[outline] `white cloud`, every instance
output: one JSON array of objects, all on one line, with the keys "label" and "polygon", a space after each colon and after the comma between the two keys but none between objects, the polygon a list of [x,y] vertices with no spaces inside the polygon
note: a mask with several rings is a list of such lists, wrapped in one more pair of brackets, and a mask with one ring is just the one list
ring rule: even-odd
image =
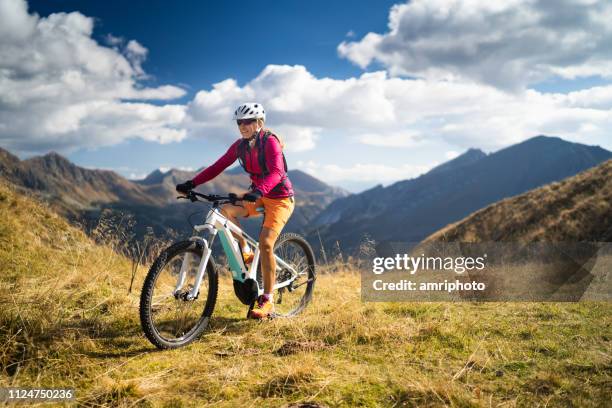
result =
[{"label": "white cloud", "polygon": [[143,46],[135,40],[130,40],[125,48],[125,53],[136,73],[141,76],[144,75],[144,71],[142,68],[142,64],[146,58],[148,53],[148,49]]},{"label": "white cloud", "polygon": [[124,41],[125,40],[121,37],[115,36],[109,33],[105,36],[105,40],[107,43],[108,44],[112,46],[117,46],[123,43]]},{"label": "white cloud", "polygon": [[270,129],[279,135],[280,135],[284,143],[286,150],[290,152],[297,152],[309,150],[314,148],[319,137],[321,129],[320,128],[312,127],[292,126],[292,125],[283,124]]},{"label": "white cloud", "polygon": [[[159,106],[146,103],[132,103],[128,100],[168,100],[183,96],[185,91],[177,87],[168,85],[155,88],[142,87],[137,80],[146,76],[142,68],[148,50],[135,40],[129,41],[122,51],[99,44],[92,38],[94,20],[77,12],[52,14],[47,17],[29,14],[25,0],[0,0],[0,144],[17,152],[43,152],[51,149],[68,151],[83,147],[92,147],[115,144],[129,138],[139,138],[164,143],[181,140],[188,134],[181,124],[185,117],[185,105],[167,105]],[[123,39],[108,34],[106,41],[114,46],[122,43]]]},{"label": "white cloud", "polygon": [[143,172],[139,173],[132,172],[128,174],[127,178],[130,180],[135,180],[133,181],[141,180],[145,179],[147,177],[148,173]]},{"label": "white cloud", "polygon": [[234,107],[244,100],[258,100],[267,108],[269,125],[287,139],[289,148],[294,147],[299,151],[311,149],[331,134],[345,136],[364,144],[395,148],[409,148],[430,142],[442,142],[459,150],[474,147],[494,150],[539,134],[557,135],[579,141],[601,140],[612,132],[612,87],[599,87],[568,94],[545,94],[531,89],[521,93],[511,93],[482,84],[421,79],[389,78],[385,72],[366,73],[358,77],[341,80],[315,77],[302,66],[283,66],[269,65],[255,78],[242,86],[231,79],[213,85],[212,89],[198,92],[188,109],[190,126],[193,132],[209,135],[220,134],[229,141],[237,137],[235,125],[231,119]]},{"label": "white cloud", "polygon": [[478,1],[468,0],[413,0],[405,4],[393,6],[389,14],[388,32],[384,33],[368,33],[360,41],[343,41],[338,48],[339,54],[364,68],[374,62],[380,63],[394,75],[406,75],[432,79],[477,81],[506,89],[520,89],[529,84],[554,76],[569,78],[597,75],[612,78],[612,61],[610,50],[612,39],[612,3],[607,1],[563,0],[554,1],[542,0]]},{"label": "white cloud", "polygon": [[[220,137],[229,142],[239,137],[232,115],[236,106],[245,101],[259,101],[266,107],[269,126],[284,138],[290,153],[324,148],[328,137],[339,137],[357,143],[409,151],[413,148],[430,143],[449,151],[446,157],[470,147],[494,150],[539,134],[557,135],[583,143],[607,140],[612,132],[612,86],[602,86],[564,94],[546,94],[530,89],[517,93],[464,78],[467,71],[445,69],[441,74],[414,79],[389,76],[385,71],[365,73],[358,77],[335,79],[315,76],[303,66],[268,65],[254,78],[243,84],[229,78],[198,92],[188,104],[153,105],[144,101],[151,99],[168,100],[184,96],[184,90],[169,85],[152,88],[141,87],[138,80],[146,75],[141,66],[149,50],[135,40],[127,41],[120,37],[108,36],[106,40],[112,47],[102,46],[92,39],[93,20],[78,13],[58,13],[42,18],[28,13],[25,2],[18,0],[0,0],[0,144],[17,152],[39,152],[116,144],[130,138],[166,143],[182,140],[188,136]],[[450,23],[448,29],[461,38],[466,20],[476,24],[478,19],[504,12],[514,18],[518,11],[496,2],[480,3],[472,9],[462,3],[432,11],[429,3],[415,2],[394,8],[391,14],[391,33],[406,35],[404,21],[419,21],[420,25],[409,27],[419,39],[426,33],[436,39],[442,16]],[[415,176],[428,169],[420,166],[366,163],[357,156],[354,166],[348,167],[311,163],[312,173],[327,181],[372,179],[391,181]],[[381,53],[380,42],[392,34],[369,34],[366,38],[375,45],[372,52]],[[354,60],[366,56],[364,64],[379,54],[355,53]],[[568,15],[565,23],[573,33],[575,15]],[[588,14],[588,23],[594,18],[601,25],[605,21]],[[520,9],[529,14],[532,6]],[[441,0],[435,0],[432,4],[445,5]],[[439,80],[453,75],[453,81]]]},{"label": "white cloud", "polygon": [[447,160],[451,160],[459,156],[459,153],[456,151],[448,151],[445,153],[445,157]]},{"label": "white cloud", "polygon": [[570,106],[575,107],[599,109],[605,110],[606,109],[612,109],[612,85],[600,86],[578,91],[568,93],[567,95],[556,95],[560,103],[565,103]]},{"label": "white cloud", "polygon": [[170,170],[172,169],[176,169],[182,171],[187,171],[191,172],[197,170],[193,167],[189,166],[160,166],[158,168],[161,173],[166,173]]}]

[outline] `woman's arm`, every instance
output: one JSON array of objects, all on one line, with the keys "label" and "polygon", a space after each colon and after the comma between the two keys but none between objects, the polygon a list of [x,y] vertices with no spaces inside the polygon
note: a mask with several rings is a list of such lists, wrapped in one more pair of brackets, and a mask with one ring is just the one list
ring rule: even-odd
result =
[{"label": "woman's arm", "polygon": [[226,153],[218,159],[215,163],[210,166],[206,168],[193,178],[193,182],[195,186],[202,184],[211,180],[220,174],[224,170],[228,167],[235,162],[238,157],[237,152],[237,147],[241,140],[241,138],[234,143],[230,146]]},{"label": "woman's arm", "polygon": [[281,180],[285,173],[282,149],[280,144],[277,138],[273,136],[269,136],[265,146],[265,154],[266,164],[268,171],[268,175],[264,176],[258,188],[263,195],[265,195],[277,185]]}]

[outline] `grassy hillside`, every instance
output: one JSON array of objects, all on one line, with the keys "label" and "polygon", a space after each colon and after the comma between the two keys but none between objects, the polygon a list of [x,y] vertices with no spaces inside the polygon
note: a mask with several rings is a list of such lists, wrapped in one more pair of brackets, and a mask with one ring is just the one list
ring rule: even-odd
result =
[{"label": "grassy hillside", "polygon": [[608,160],[600,165],[568,178],[493,204],[470,215],[457,223],[451,224],[428,237],[424,242],[439,241],[455,242],[518,241],[524,242],[543,241],[557,242],[586,241],[612,241],[612,160]]},{"label": "grassy hillside", "polygon": [[[0,184],[0,377],[0,387],[17,386],[75,387],[79,407],[118,406],[169,407],[192,406],[285,406],[310,402],[322,406],[448,406],[463,407],[516,406],[604,406],[609,402],[612,368],[610,350],[612,311],[610,303],[540,304],[361,303],[359,276],[349,268],[337,274],[322,274],[317,281],[314,300],[303,315],[293,319],[262,322],[244,320],[245,308],[233,296],[230,282],[225,275],[221,281],[220,296],[210,329],[201,339],[185,349],[157,352],[141,335],[137,310],[138,289],[129,296],[130,264],[106,246],[99,246],[41,205]],[[140,287],[146,270],[140,269],[135,287]]]}]

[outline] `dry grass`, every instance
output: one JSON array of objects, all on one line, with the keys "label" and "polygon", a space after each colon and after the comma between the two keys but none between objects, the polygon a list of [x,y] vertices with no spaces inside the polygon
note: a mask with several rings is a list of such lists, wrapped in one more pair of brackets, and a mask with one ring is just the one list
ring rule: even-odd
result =
[{"label": "dry grass", "polygon": [[220,297],[209,329],[201,339],[185,349],[157,352],[142,336],[137,311],[138,290],[147,271],[142,267],[137,271],[134,292],[128,295],[132,264],[105,246],[98,245],[43,207],[0,186],[0,370],[0,386],[75,387],[78,405],[87,407],[118,406],[176,407],[187,406],[283,406],[309,403],[321,406],[605,406],[609,401],[612,369],[610,351],[612,308],[609,303],[554,304],[488,303],[363,303],[360,299],[360,277],[350,269],[318,276],[313,303],[297,318],[257,322],[243,319],[247,309],[234,297],[228,277],[221,278]]},{"label": "dry grass", "polygon": [[558,182],[552,183],[516,196],[499,201],[473,213],[462,220],[445,227],[426,238],[424,242],[442,241],[453,242],[486,242],[491,241],[524,242],[544,241],[551,242],[602,241],[612,241],[612,160],[608,160],[600,165]]}]

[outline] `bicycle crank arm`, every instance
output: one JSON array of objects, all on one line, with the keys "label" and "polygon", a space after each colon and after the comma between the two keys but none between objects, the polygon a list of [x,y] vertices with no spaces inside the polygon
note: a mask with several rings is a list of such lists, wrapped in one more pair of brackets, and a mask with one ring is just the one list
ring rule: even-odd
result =
[{"label": "bicycle crank arm", "polygon": [[309,278],[309,279],[305,281],[294,286],[292,286],[292,289],[295,289],[303,285],[314,281],[316,279],[312,278]]}]

